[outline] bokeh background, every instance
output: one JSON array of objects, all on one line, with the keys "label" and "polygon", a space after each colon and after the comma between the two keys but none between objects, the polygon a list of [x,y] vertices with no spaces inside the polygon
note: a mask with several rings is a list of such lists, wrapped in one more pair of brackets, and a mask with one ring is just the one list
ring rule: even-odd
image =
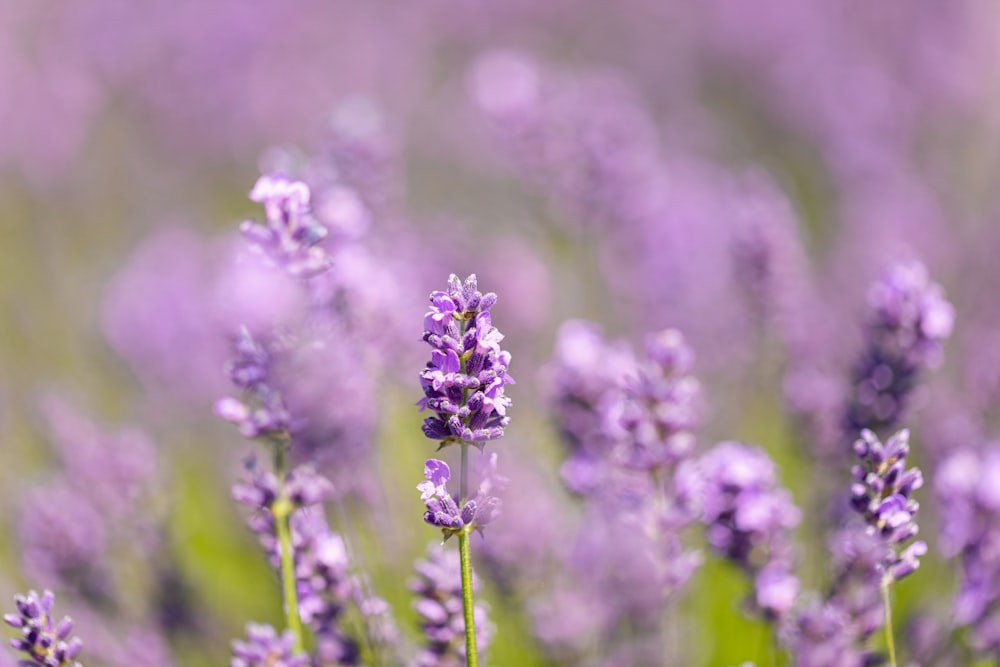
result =
[{"label": "bokeh background", "polygon": [[[417,637],[407,586],[411,563],[435,537],[413,488],[433,447],[420,433],[418,372],[429,352],[420,339],[426,295],[454,274],[478,273],[481,288],[501,295],[493,316],[514,356],[513,421],[498,449],[512,468],[515,512],[502,518],[522,534],[496,538],[526,560],[547,558],[544,544],[575,539],[580,507],[558,476],[565,452],[546,406],[546,369],[559,325],[568,318],[588,318],[634,344],[662,326],[678,326],[694,348],[707,406],[697,434],[702,448],[729,437],[756,443],[771,453],[806,518],[799,529],[801,576],[807,587],[823,586],[823,498],[813,497],[828,461],[807,421],[840,397],[862,342],[866,290],[894,262],[921,260],[956,308],[955,333],[911,406],[916,456],[928,475],[955,447],[989,443],[1000,393],[1000,233],[996,177],[1000,156],[1000,15],[987,0],[889,2],[764,0],[751,6],[734,0],[589,2],[585,0],[253,1],[8,0],[0,4],[0,307],[0,593],[55,586],[65,609],[93,629],[155,664],[221,665],[247,619],[280,623],[279,589],[228,490],[253,445],[212,414],[213,401],[232,392],[223,373],[231,331],[243,317],[275,318],[281,291],[232,269],[240,221],[263,214],[246,196],[261,172],[278,170],[350,186],[353,199],[328,196],[323,214],[345,244],[340,264],[359,322],[344,345],[351,360],[317,382],[316,407],[350,423],[351,464],[332,465],[336,483],[350,490],[333,517],[408,636]],[[737,570],[710,557],[678,604],[675,632],[686,665],[771,664],[769,630],[739,609],[747,585]],[[97,540],[69,510],[91,482],[71,455],[121,429],[140,429],[101,455],[133,462],[128,507],[106,512],[108,541]],[[483,578],[497,632],[488,665],[564,664],[536,636],[538,587],[511,593]],[[923,524],[932,553],[922,571],[899,587],[900,618],[923,612],[947,619],[957,576],[935,554],[935,505],[927,488]],[[106,564],[114,594],[95,610],[78,594],[38,578],[46,553],[72,542]],[[86,664],[135,664],[125,653]]]}]

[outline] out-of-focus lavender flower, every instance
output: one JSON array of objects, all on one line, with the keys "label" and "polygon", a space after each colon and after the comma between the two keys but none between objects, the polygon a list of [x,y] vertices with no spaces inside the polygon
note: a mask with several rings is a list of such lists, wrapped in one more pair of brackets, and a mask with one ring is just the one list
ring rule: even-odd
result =
[{"label": "out-of-focus lavender flower", "polygon": [[803,323],[802,310],[809,297],[811,279],[796,216],[788,199],[764,172],[751,172],[736,182],[732,198],[735,217],[730,245],[734,281],[745,293],[751,315],[762,324],[774,326],[785,345],[798,346],[809,333]]},{"label": "out-of-focus lavender flower", "polygon": [[318,474],[311,465],[302,465],[292,470],[285,478],[280,480],[274,473],[263,468],[253,456],[245,461],[244,479],[233,485],[232,495],[235,500],[256,510],[248,518],[248,526],[258,535],[274,566],[278,566],[280,561],[276,536],[274,508],[279,501],[289,503],[288,511],[292,512],[317,505],[333,495],[333,486],[326,478]]},{"label": "out-of-focus lavender flower", "polygon": [[37,487],[28,492],[23,498],[18,530],[26,572],[33,578],[76,588],[87,598],[94,600],[106,600],[111,594],[111,579],[106,558],[112,525],[90,499],[62,481],[50,485]]},{"label": "out-of-focus lavender flower", "polygon": [[918,568],[920,556],[926,553],[927,548],[925,542],[917,541],[903,548],[919,531],[915,519],[919,504],[910,496],[923,485],[922,472],[917,468],[905,469],[909,452],[909,431],[905,429],[890,437],[884,446],[873,432],[865,429],[854,445],[854,449],[861,462],[852,469],[853,482],[851,487],[852,505],[864,518],[868,531],[884,542],[889,549],[886,559],[879,565],[886,582],[890,583],[906,577]]},{"label": "out-of-focus lavender flower", "polygon": [[244,436],[249,438],[260,437],[282,438],[287,436],[291,419],[281,393],[273,386],[272,373],[272,352],[254,338],[247,329],[241,329],[237,336],[235,347],[236,355],[226,368],[227,373],[234,385],[243,390],[246,397],[245,401],[233,398],[224,398],[216,402],[215,411],[218,416],[237,425]]},{"label": "out-of-focus lavender flower", "polygon": [[246,627],[247,640],[233,640],[232,645],[233,656],[230,663],[231,667],[304,667],[311,661],[306,653],[293,653],[294,637],[289,630],[279,635],[271,625],[248,623]]},{"label": "out-of-focus lavender flower", "polygon": [[873,285],[868,295],[869,309],[867,328],[867,347],[854,368],[854,383],[846,414],[848,432],[852,433],[864,428],[880,431],[896,427],[905,415],[908,401],[922,370],[935,367],[940,362],[942,345],[951,333],[954,321],[954,308],[945,299],[941,287],[931,281],[925,268],[919,261],[893,265],[884,278]]},{"label": "out-of-focus lavender flower", "polygon": [[52,436],[52,442],[75,484],[86,489],[95,506],[112,522],[131,511],[144,494],[148,495],[155,489],[157,480],[155,445],[145,433],[136,428],[109,429],[101,427],[75,409],[70,403],[56,396],[49,396],[43,401],[42,412]]},{"label": "out-of-focus lavender flower", "polygon": [[680,332],[674,329],[667,329],[648,337],[646,343],[646,358],[639,366],[635,377],[625,377],[621,403],[611,413],[625,433],[616,446],[616,460],[627,467],[641,470],[652,471],[674,466],[693,453],[695,440],[691,429],[696,425],[699,414],[700,384],[691,373],[695,357]]},{"label": "out-of-focus lavender flower", "polygon": [[799,583],[792,573],[793,557],[790,531],[800,522],[801,514],[787,490],[777,486],[774,463],[764,451],[738,442],[722,442],[701,457],[700,467],[705,479],[703,519],[709,544],[715,552],[737,564],[754,578],[753,606],[769,617],[778,618],[791,609],[799,590]]},{"label": "out-of-focus lavender flower", "polygon": [[266,213],[266,222],[261,225],[249,220],[241,223],[240,230],[250,244],[293,275],[305,278],[325,271],[330,266],[330,258],[320,244],[328,232],[325,226],[314,218],[310,204],[311,193],[308,185],[300,181],[294,181],[281,174],[261,176],[250,193],[250,199],[263,205]]},{"label": "out-of-focus lavender flower", "polygon": [[18,664],[42,667],[80,667],[80,663],[76,660],[84,643],[77,637],[71,637],[73,622],[68,616],[57,622],[52,614],[55,598],[51,591],[46,591],[40,596],[34,590],[25,595],[15,595],[16,614],[4,614],[4,623],[20,631],[21,637],[11,640],[10,645],[16,650],[23,653],[26,659]]},{"label": "out-of-focus lavender flower", "polygon": [[980,452],[967,447],[952,454],[939,468],[934,483],[937,501],[946,520],[941,523],[940,544],[945,557],[959,559],[962,571],[960,587],[953,604],[955,624],[971,628],[970,641],[977,650],[1000,655],[1000,446],[992,442]]},{"label": "out-of-focus lavender flower", "polygon": [[[459,667],[465,664],[465,623],[463,615],[462,588],[458,552],[433,544],[428,547],[426,558],[417,562],[414,567],[417,576],[409,581],[409,587],[417,596],[413,606],[418,615],[420,627],[426,642],[420,650],[414,663],[415,667]],[[474,615],[476,630],[476,645],[480,654],[487,649],[492,639],[493,629],[488,619],[488,609],[485,603],[477,601],[474,608]],[[478,593],[480,586],[479,578],[474,576],[472,581],[473,591]]]},{"label": "out-of-focus lavender flower", "polygon": [[467,527],[478,530],[486,526],[500,515],[501,501],[498,495],[505,488],[507,480],[497,473],[497,454],[494,452],[489,455],[483,455],[477,462],[477,471],[481,480],[475,495],[460,508],[456,499],[448,490],[447,485],[451,478],[450,468],[444,461],[433,459],[426,460],[424,471],[425,480],[416,486],[427,509],[424,515],[425,523],[441,528],[446,538],[463,530]]},{"label": "out-of-focus lavender flower", "polygon": [[423,339],[433,347],[431,360],[421,375],[421,384],[426,396],[418,402],[420,408],[432,410],[437,415],[425,419],[423,430],[428,438],[441,441],[442,446],[455,443],[470,444],[483,447],[486,442],[501,438],[510,419],[506,413],[511,401],[504,393],[504,386],[514,382],[507,372],[512,356],[499,346],[504,337],[492,324],[489,310],[498,298],[495,293],[484,294],[479,291],[475,274],[470,276],[463,282],[453,273],[449,278],[449,290],[433,292],[430,297],[432,307],[425,315]]},{"label": "out-of-focus lavender flower", "polygon": [[561,470],[562,479],[576,493],[587,493],[599,486],[607,471],[612,442],[608,435],[605,415],[613,404],[621,404],[621,377],[637,373],[638,363],[630,349],[623,344],[607,342],[597,324],[581,320],[570,320],[562,324],[558,332],[552,360],[543,370],[542,381],[549,404],[564,442],[570,450]]},{"label": "out-of-focus lavender flower", "polygon": [[787,624],[783,636],[783,642],[790,647],[795,660],[795,664],[801,667],[863,667],[867,664],[865,660],[865,652],[856,645],[857,636],[853,629],[850,617],[839,605],[811,598],[796,610],[793,623]]},{"label": "out-of-focus lavender flower", "polygon": [[357,584],[349,572],[350,563],[345,543],[341,537],[330,529],[321,507],[313,506],[298,511],[292,515],[291,524],[300,617],[311,628],[316,636],[317,654],[326,662],[346,665],[357,664],[358,644],[343,632],[338,623],[346,607],[356,596]]}]

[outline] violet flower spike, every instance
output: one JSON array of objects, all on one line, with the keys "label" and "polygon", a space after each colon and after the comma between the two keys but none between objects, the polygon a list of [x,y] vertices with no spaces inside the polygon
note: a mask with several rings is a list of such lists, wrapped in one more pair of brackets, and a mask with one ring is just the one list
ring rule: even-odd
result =
[{"label": "violet flower spike", "polygon": [[475,495],[460,507],[457,500],[448,490],[447,486],[451,478],[450,467],[443,461],[432,459],[426,460],[424,470],[425,480],[415,487],[421,492],[421,499],[425,504],[424,521],[429,524],[441,528],[446,540],[456,534],[467,533],[472,530],[481,530],[500,515],[501,502],[496,494],[503,490],[507,480],[498,474],[496,469],[497,455],[494,451],[488,456],[482,456],[476,465],[481,478],[481,482]]},{"label": "violet flower spike", "polygon": [[917,541],[904,547],[919,532],[915,517],[920,504],[911,497],[913,492],[923,486],[922,472],[917,468],[906,469],[906,461],[909,450],[909,431],[904,429],[890,437],[883,445],[872,431],[865,429],[854,444],[854,450],[861,462],[852,468],[851,502],[854,508],[864,519],[869,534],[876,535],[890,548],[880,567],[886,586],[907,576],[919,568],[919,558],[926,553],[927,548],[925,542]]},{"label": "violet flower spike", "polygon": [[[418,597],[413,603],[426,644],[420,650],[414,663],[415,667],[453,667],[465,663],[463,604],[458,554],[433,544],[428,549],[426,558],[417,562],[414,567],[417,576],[407,584]],[[488,620],[488,607],[483,602],[476,602],[474,611],[475,623],[477,630],[477,651],[484,652],[491,642],[493,629]],[[473,577],[473,591],[478,592],[480,585],[479,578]]]},{"label": "violet flower spike", "polygon": [[84,645],[78,637],[71,637],[74,622],[67,616],[55,623],[52,613],[55,597],[51,591],[46,591],[40,596],[33,590],[26,595],[18,595],[14,597],[17,613],[4,614],[4,621],[7,625],[20,631],[21,637],[10,640],[10,646],[23,654],[25,658],[18,663],[23,666],[52,667],[82,667],[76,659]]},{"label": "violet flower spike", "polygon": [[852,391],[845,417],[846,426],[851,436],[863,427],[882,433],[897,426],[905,416],[910,398],[922,371],[939,366],[943,344],[952,333],[955,315],[954,307],[945,299],[942,288],[931,280],[924,265],[918,262],[893,265],[884,278],[873,285],[868,294],[869,310],[867,326],[867,347],[855,366]]},{"label": "violet flower spike", "polygon": [[289,630],[279,635],[271,625],[248,623],[246,627],[247,641],[233,640],[232,645],[233,658],[230,663],[230,667],[304,667],[310,662],[308,654],[293,651],[294,637]]},{"label": "violet flower spike", "polygon": [[479,291],[475,274],[470,276],[463,282],[452,273],[447,291],[437,291],[430,294],[431,308],[425,315],[423,339],[433,347],[430,361],[420,375],[425,397],[418,402],[421,410],[431,410],[436,415],[425,419],[423,430],[427,438],[440,441],[442,447],[452,444],[472,445],[482,448],[486,442],[501,438],[510,419],[506,413],[512,402],[504,394],[504,386],[515,383],[508,373],[511,355],[500,347],[504,337],[493,325],[489,310],[498,298],[494,293],[483,294]]},{"label": "violet flower spike", "polygon": [[265,209],[266,220],[262,225],[250,220],[241,223],[240,230],[251,245],[294,277],[309,278],[325,271],[331,266],[332,260],[325,250],[319,245],[328,234],[327,228],[313,216],[310,202],[311,194],[309,186],[300,181],[294,181],[281,174],[260,176],[250,194],[250,199],[263,205]]}]

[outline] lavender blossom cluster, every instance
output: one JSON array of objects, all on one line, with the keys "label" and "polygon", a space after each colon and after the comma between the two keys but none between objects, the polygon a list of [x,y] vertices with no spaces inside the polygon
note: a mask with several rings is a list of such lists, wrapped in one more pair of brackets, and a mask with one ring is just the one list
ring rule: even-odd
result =
[{"label": "lavender blossom cluster", "polygon": [[424,340],[433,348],[431,359],[420,377],[425,396],[419,403],[421,408],[433,411],[436,415],[425,419],[423,429],[427,438],[441,441],[442,446],[454,443],[475,443],[481,447],[483,443],[504,437],[504,428],[509,422],[506,412],[511,403],[503,388],[515,382],[508,373],[511,355],[499,346],[505,337],[491,323],[490,308],[498,301],[495,293],[480,293],[475,274],[469,276],[464,282],[452,273],[447,291],[435,291],[430,295],[431,307],[424,318]]}]

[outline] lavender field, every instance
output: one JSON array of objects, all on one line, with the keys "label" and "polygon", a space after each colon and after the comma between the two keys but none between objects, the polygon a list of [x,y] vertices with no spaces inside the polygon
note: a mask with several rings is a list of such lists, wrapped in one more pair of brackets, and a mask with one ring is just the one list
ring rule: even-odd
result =
[{"label": "lavender field", "polygon": [[791,667],[980,667],[1000,664],[1000,6],[986,0],[759,0],[542,0],[173,0],[2,0],[0,13],[0,413],[0,667]]}]

